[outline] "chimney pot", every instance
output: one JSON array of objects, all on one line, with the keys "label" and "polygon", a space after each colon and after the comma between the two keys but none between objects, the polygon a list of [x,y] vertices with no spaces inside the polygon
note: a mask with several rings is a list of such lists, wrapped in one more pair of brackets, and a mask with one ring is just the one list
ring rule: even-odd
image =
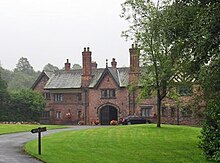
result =
[{"label": "chimney pot", "polygon": [[89,48],[88,46],[87,49],[88,53],[90,49]]},{"label": "chimney pot", "polygon": [[132,48],[134,48],[134,44],[132,44]]}]

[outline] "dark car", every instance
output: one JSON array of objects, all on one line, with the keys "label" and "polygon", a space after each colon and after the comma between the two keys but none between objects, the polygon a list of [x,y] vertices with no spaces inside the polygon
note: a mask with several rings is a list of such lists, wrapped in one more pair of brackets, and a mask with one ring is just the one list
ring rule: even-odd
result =
[{"label": "dark car", "polygon": [[121,121],[121,124],[125,125],[136,124],[144,124],[151,123],[151,121],[145,117],[133,116],[126,116],[128,117],[124,117]]}]

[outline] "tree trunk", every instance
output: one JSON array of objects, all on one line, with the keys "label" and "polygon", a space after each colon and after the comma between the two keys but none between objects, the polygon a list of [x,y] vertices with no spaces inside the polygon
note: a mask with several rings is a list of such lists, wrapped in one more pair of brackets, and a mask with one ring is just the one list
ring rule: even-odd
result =
[{"label": "tree trunk", "polygon": [[157,94],[157,127],[161,127],[161,103],[160,92],[158,89]]}]

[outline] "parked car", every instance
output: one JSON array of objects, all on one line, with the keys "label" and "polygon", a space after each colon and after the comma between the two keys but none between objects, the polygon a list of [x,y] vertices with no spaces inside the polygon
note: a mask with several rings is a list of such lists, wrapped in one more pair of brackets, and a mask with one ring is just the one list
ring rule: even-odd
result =
[{"label": "parked car", "polygon": [[121,124],[125,125],[136,124],[144,124],[151,123],[151,121],[145,117],[135,116],[126,116],[128,117],[124,117],[121,121]]}]

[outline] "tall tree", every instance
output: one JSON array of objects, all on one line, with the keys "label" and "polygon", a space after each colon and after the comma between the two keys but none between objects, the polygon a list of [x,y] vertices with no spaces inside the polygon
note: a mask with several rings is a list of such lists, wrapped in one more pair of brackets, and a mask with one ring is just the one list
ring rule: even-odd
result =
[{"label": "tall tree", "polygon": [[27,58],[21,57],[16,65],[16,68],[13,70],[16,72],[22,72],[27,74],[31,74],[34,73],[34,69],[33,68],[29,62]]},{"label": "tall tree", "polygon": [[174,84],[173,77],[177,74],[175,73],[181,72],[181,68],[182,62],[178,61],[179,57],[176,53],[172,48],[172,43],[166,37],[166,31],[165,31],[168,19],[170,19],[163,11],[170,3],[159,3],[155,4],[153,1],[137,0],[127,0],[123,5],[123,11],[122,16],[131,23],[130,29],[124,32],[123,35],[130,38],[139,44],[140,48],[142,52],[144,72],[142,78],[143,89],[142,90],[142,95],[149,95],[156,91],[157,101],[157,127],[161,127],[161,101],[165,98],[169,91],[171,91]]},{"label": "tall tree", "polygon": [[182,55],[187,58],[190,66],[189,70],[198,78],[199,83],[202,88],[204,97],[203,100],[206,102],[205,119],[202,129],[201,143],[200,146],[203,150],[206,157],[211,160],[220,161],[220,130],[219,132],[220,126],[219,118],[220,112],[220,105],[219,101],[220,95],[220,88],[219,84],[220,72],[220,47],[220,16],[219,12],[220,8],[220,2],[216,0],[200,0],[196,1],[190,0],[177,0],[169,7],[173,8],[174,13],[169,12],[172,18],[170,22],[169,28],[170,33],[173,37],[172,40],[178,41],[182,43]]}]

